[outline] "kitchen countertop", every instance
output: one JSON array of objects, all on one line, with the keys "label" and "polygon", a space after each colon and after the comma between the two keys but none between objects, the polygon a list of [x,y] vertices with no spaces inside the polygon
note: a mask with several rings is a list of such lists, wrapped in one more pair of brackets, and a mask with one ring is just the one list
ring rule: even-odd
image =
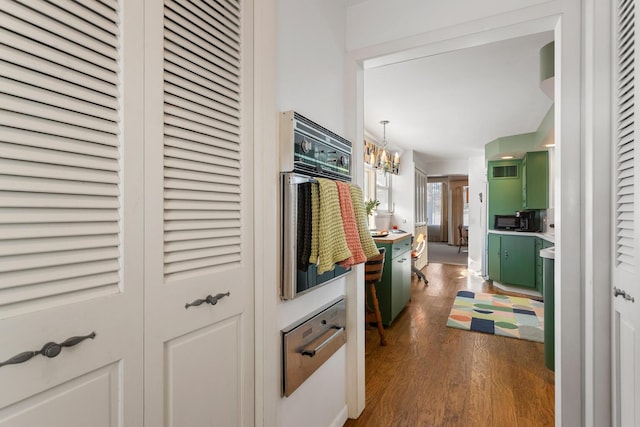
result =
[{"label": "kitchen countertop", "polygon": [[373,237],[374,242],[379,243],[392,244],[395,242],[411,236],[411,234],[409,233],[393,233],[389,232],[388,236],[382,237]]},{"label": "kitchen countertop", "polygon": [[489,235],[490,234],[515,235],[538,237],[543,239],[551,243],[555,243],[555,237],[554,233],[530,232],[525,232],[505,230],[488,230]]}]

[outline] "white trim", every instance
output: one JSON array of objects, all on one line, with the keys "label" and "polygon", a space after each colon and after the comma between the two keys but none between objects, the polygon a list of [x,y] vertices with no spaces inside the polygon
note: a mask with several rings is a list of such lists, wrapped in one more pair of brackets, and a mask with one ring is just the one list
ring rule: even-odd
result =
[{"label": "white trim", "polygon": [[277,139],[276,118],[276,64],[275,60],[277,19],[276,14],[277,6],[275,0],[254,1],[254,144],[254,211],[261,214],[254,214],[254,246],[255,350],[255,420],[253,426],[278,426],[278,401],[280,397],[280,345],[277,312],[278,296],[276,283],[279,277],[279,257],[274,248],[279,239],[278,215],[277,198],[273,197],[274,188],[278,188],[278,175],[273,173],[273,165],[278,163]]},{"label": "white trim", "polygon": [[348,418],[348,407],[346,404],[330,424],[329,427],[342,427],[347,420]]},{"label": "white trim", "polygon": [[613,2],[603,2],[599,0],[586,0],[584,4],[584,44],[585,48],[584,69],[584,121],[585,125],[584,176],[584,236],[591,236],[592,242],[585,246],[584,258],[585,272],[585,303],[584,324],[585,338],[584,425],[593,427],[612,424],[611,354],[610,349],[611,315],[611,297],[609,284],[611,271],[611,257],[602,254],[610,254],[611,201],[611,116],[612,79],[611,72],[611,23]]},{"label": "white trim", "polygon": [[[404,51],[411,55],[410,49],[419,47],[421,56],[429,55],[544,31],[555,30],[556,38],[556,63],[562,71],[556,75],[556,94],[560,94],[562,102],[557,102],[556,115],[556,140],[561,142],[557,149],[560,172],[556,175],[557,217],[556,249],[560,259],[556,261],[556,283],[562,283],[556,290],[556,349],[556,426],[581,426],[584,415],[583,382],[583,356],[576,358],[576,348],[584,355],[582,322],[583,304],[576,305],[576,301],[583,301],[581,289],[583,258],[581,233],[583,217],[576,221],[576,213],[581,211],[582,191],[580,180],[582,167],[581,152],[581,12],[579,0],[567,0],[563,2],[548,2],[538,6],[445,29],[350,52],[347,55],[347,69],[356,75],[347,77],[347,94],[359,93],[354,99],[348,97],[346,110],[361,113],[363,106],[362,85],[364,63],[368,68],[410,59],[397,53]],[[363,135],[363,120],[358,120],[352,135]],[[349,415],[359,414],[363,408],[350,408]],[[347,399],[350,405],[357,400],[350,394]]]}]

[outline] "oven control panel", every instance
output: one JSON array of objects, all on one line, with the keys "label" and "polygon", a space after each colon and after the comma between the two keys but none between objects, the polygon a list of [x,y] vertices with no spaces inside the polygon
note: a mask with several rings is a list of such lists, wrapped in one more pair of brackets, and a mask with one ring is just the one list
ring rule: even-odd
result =
[{"label": "oven control panel", "polygon": [[345,181],[351,181],[351,166],[352,146],[351,142],[293,111],[281,112],[280,123],[280,133],[281,171],[286,172],[293,171],[307,175],[323,177]]}]

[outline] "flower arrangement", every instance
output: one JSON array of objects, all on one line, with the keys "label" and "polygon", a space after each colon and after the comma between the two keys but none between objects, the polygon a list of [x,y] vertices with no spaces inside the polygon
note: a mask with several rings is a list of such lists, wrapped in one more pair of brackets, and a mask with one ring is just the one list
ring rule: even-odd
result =
[{"label": "flower arrangement", "polygon": [[376,209],[380,204],[380,201],[376,199],[370,199],[366,201],[365,202],[365,207],[366,213],[368,217],[371,216]]}]

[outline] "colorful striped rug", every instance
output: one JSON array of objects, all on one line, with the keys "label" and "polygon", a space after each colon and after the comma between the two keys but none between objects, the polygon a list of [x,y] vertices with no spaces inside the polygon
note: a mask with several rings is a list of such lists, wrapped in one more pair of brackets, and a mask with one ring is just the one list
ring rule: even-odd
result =
[{"label": "colorful striped rug", "polygon": [[526,298],[459,290],[447,321],[447,326],[467,330],[540,342],[544,342],[544,303]]}]

